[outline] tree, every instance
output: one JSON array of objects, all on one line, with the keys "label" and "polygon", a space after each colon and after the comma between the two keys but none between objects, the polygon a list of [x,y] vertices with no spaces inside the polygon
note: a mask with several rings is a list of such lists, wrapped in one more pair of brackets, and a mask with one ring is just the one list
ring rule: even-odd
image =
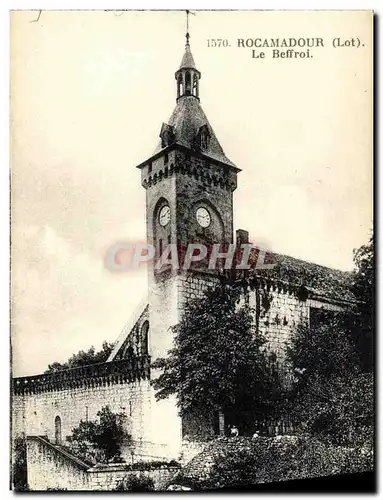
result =
[{"label": "tree", "polygon": [[359,366],[355,362],[356,347],[353,338],[352,332],[355,326],[354,316],[352,312],[336,313],[323,310],[315,319],[311,318],[310,325],[300,324],[290,344],[287,348],[287,354],[295,374],[300,379],[297,389],[304,390],[314,375],[323,378],[341,375],[357,371]]},{"label": "tree", "polygon": [[118,483],[116,487],[113,491],[155,491],[153,479],[149,477],[142,473],[137,474],[139,475],[133,474],[129,475],[125,477]]},{"label": "tree", "polygon": [[374,240],[372,235],[369,240],[368,244],[362,246],[358,249],[354,250],[354,263],[356,268],[353,274],[353,284],[352,288],[356,298],[366,305],[371,311],[373,307],[374,291]]},{"label": "tree", "polygon": [[374,255],[373,240],[371,236],[369,243],[354,251],[355,270],[352,274],[352,290],[358,302],[350,310],[340,313],[322,312],[310,318],[310,326],[301,324],[288,350],[288,355],[296,379],[290,394],[290,404],[286,409],[297,423],[304,424],[308,431],[329,439],[339,444],[352,444],[372,443],[373,435],[373,398],[372,347],[374,303]]},{"label": "tree", "polygon": [[114,413],[110,410],[109,406],[105,406],[97,413],[98,421],[80,421],[78,427],[74,428],[71,435],[67,438],[71,451],[85,457],[89,457],[90,448],[93,446],[102,452],[101,456],[98,454],[99,461],[108,461],[112,460],[117,461],[120,459],[121,445],[124,440],[130,439],[130,436],[126,433],[124,425],[126,418],[125,413]]},{"label": "tree", "polygon": [[13,451],[14,455],[13,472],[13,486],[15,491],[28,491],[27,472],[27,448],[25,436],[17,436],[14,441],[14,447]]},{"label": "tree", "polygon": [[358,355],[364,371],[371,371],[373,364],[373,345],[374,317],[375,307],[374,309],[375,285],[374,274],[375,270],[374,261],[374,240],[372,235],[368,244],[362,246],[358,249],[354,251],[354,259],[355,269],[352,275],[353,281],[352,290],[358,302],[358,326],[355,332],[355,338],[358,348]]},{"label": "tree", "polygon": [[45,371],[45,373],[50,373],[82,366],[94,364],[101,363],[105,362],[108,358],[115,344],[104,341],[102,345],[102,349],[96,353],[94,346],[93,346],[87,351],[80,350],[77,354],[72,355],[65,363],[54,362],[48,366],[48,370]]},{"label": "tree", "polygon": [[174,327],[174,347],[168,352],[168,357],[156,360],[153,364],[153,368],[161,370],[161,374],[153,381],[157,399],[165,398],[176,393],[178,406],[182,415],[194,412],[210,416],[222,411],[226,416],[234,415],[235,423],[246,427],[257,418],[261,418],[272,404],[272,399],[278,385],[267,355],[263,348],[265,340],[260,334],[255,332],[254,321],[254,312],[247,303],[240,300],[241,290],[227,284],[207,291],[204,298],[190,301],[179,324]]},{"label": "tree", "polygon": [[372,441],[373,411],[373,383],[372,374],[363,373],[357,357],[357,348],[353,334],[355,327],[355,316],[349,313],[340,313],[322,312],[320,318],[309,326],[305,325],[300,326],[287,352],[295,377],[289,399],[289,404],[285,410],[298,426],[302,426],[306,431],[339,444],[361,444]]}]

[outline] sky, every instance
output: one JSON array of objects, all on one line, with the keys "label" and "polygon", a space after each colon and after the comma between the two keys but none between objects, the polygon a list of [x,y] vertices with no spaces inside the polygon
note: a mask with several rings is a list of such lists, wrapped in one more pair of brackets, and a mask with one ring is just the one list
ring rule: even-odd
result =
[{"label": "sky", "polygon": [[[72,353],[116,339],[147,291],[146,270],[116,274],[104,268],[105,251],[118,241],[145,241],[145,192],[140,183],[140,171],[134,167],[149,157],[155,148],[162,123],[167,121],[175,105],[176,90],[174,74],[181,60],[184,46],[185,14],[179,11],[157,12],[43,11],[37,22],[38,12],[19,11],[11,13],[11,167],[12,211],[12,343],[14,376],[22,376],[41,372],[53,361],[65,361]],[[242,170],[234,196],[234,228],[248,229],[252,241],[274,251],[343,270],[353,269],[352,250],[367,242],[372,226],[372,18],[367,12],[200,12],[190,18],[191,48],[202,77],[200,84],[201,104],[227,156]],[[252,59],[252,48],[237,48],[237,38],[323,37],[325,48],[312,49],[313,59],[273,59],[269,48],[265,59]],[[358,37],[364,45],[358,48],[332,46],[333,37]],[[207,39],[227,38],[230,47],[208,47]]]}]

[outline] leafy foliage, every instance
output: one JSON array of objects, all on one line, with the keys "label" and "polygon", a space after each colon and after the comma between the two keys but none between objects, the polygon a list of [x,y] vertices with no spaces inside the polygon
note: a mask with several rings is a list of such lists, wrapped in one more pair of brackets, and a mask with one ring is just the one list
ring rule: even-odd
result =
[{"label": "leafy foliage", "polygon": [[287,353],[295,373],[299,378],[299,390],[307,386],[312,375],[316,375],[323,378],[345,374],[356,370],[355,357],[356,348],[352,337],[353,316],[347,313],[335,314],[330,311],[322,311],[316,321],[310,320],[310,326],[300,324],[290,344],[287,348]]},{"label": "leafy foliage", "polygon": [[104,406],[97,414],[99,421],[80,421],[78,427],[74,428],[71,435],[66,438],[69,444],[70,451],[74,454],[84,458],[92,463],[96,462],[106,462],[111,461],[116,462],[121,461],[120,452],[121,445],[124,440],[129,440],[130,436],[126,434],[124,423],[127,416],[123,413],[113,413],[108,406]]},{"label": "leafy foliage", "polygon": [[181,467],[180,463],[175,460],[166,461],[160,460],[154,460],[152,461],[139,461],[132,464],[127,464],[126,467],[127,470],[139,470],[143,471],[144,470],[148,471],[158,469],[179,468]]},{"label": "leafy foliage", "polygon": [[27,453],[26,442],[25,437],[20,436],[15,438],[14,443],[14,453],[13,476],[13,484],[14,490],[19,492],[24,491],[28,491],[29,489],[27,482]]},{"label": "leafy foliage", "polygon": [[49,373],[78,367],[105,362],[109,356],[115,344],[104,341],[102,345],[102,349],[96,352],[94,346],[93,346],[87,351],[80,350],[77,354],[75,354],[69,358],[67,362],[64,363],[54,362],[48,365],[48,370],[45,371],[45,373]]},{"label": "leafy foliage", "polygon": [[321,321],[311,324],[310,328],[301,325],[288,350],[288,354],[295,376],[289,399],[290,403],[285,410],[298,426],[313,434],[339,444],[362,444],[366,442],[372,443],[373,415],[373,373],[364,373],[357,361],[357,348],[353,334],[355,325],[352,321],[352,316],[346,313],[333,315],[323,312]]},{"label": "leafy foliage", "polygon": [[174,347],[167,358],[157,360],[152,367],[161,370],[161,374],[153,381],[157,399],[167,398],[170,394],[176,394],[181,414],[197,411],[205,415],[220,411],[226,414],[235,413],[237,422],[253,419],[256,414],[259,418],[272,405],[278,385],[277,376],[262,348],[265,339],[254,328],[254,312],[247,303],[240,302],[240,291],[229,285],[223,285],[207,291],[204,299],[190,301],[180,322],[174,329]]},{"label": "leafy foliage", "polygon": [[358,313],[358,328],[356,331],[355,339],[358,347],[358,356],[364,370],[369,372],[373,363],[373,352],[374,308],[375,285],[374,274],[374,241],[371,235],[369,243],[354,251],[354,263],[356,268],[353,274],[353,280],[352,291],[359,302]]},{"label": "leafy foliage", "polygon": [[254,440],[247,438],[224,438],[219,440],[218,452],[212,456],[211,465],[209,469],[203,473],[186,468],[177,475],[171,482],[191,487],[196,490],[204,489],[233,488],[254,484],[307,478],[312,477],[367,471],[373,469],[373,456],[370,450],[361,448],[357,449],[337,446],[329,444],[308,436],[279,436],[272,438],[260,437]]},{"label": "leafy foliage", "polygon": [[294,371],[295,379],[290,395],[290,404],[284,409],[302,428],[319,437],[337,444],[364,445],[373,446],[374,398],[374,385],[372,369],[372,348],[374,297],[374,258],[373,237],[370,242],[354,252],[354,260],[356,268],[353,274],[352,290],[358,301],[357,307],[350,311],[336,314],[322,311],[316,318],[312,315],[310,327],[301,325],[287,352]]},{"label": "leafy foliage", "polygon": [[374,296],[374,243],[373,236],[371,236],[368,244],[362,246],[358,249],[354,250],[354,263],[356,268],[353,274],[353,292],[358,299],[372,309]]},{"label": "leafy foliage", "polygon": [[154,491],[154,483],[152,479],[141,472],[139,475],[132,474],[125,477],[120,482],[116,487],[114,491]]}]

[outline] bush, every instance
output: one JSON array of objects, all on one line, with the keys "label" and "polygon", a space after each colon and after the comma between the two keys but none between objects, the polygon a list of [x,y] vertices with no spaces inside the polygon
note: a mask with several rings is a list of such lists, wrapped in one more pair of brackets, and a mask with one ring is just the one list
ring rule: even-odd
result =
[{"label": "bush", "polygon": [[14,443],[14,453],[13,476],[13,484],[14,490],[19,492],[24,491],[29,491],[27,480],[27,460],[26,441],[24,437],[16,437]]},{"label": "bush", "polygon": [[363,372],[358,362],[358,349],[354,338],[356,334],[355,317],[352,313],[335,313],[322,311],[311,318],[310,326],[300,325],[287,351],[294,375],[284,410],[284,414],[294,423],[296,428],[304,428],[316,438],[329,440],[335,445],[362,446],[366,441],[373,442],[374,405],[374,376],[372,371]]},{"label": "bush", "polygon": [[373,469],[373,456],[372,449],[366,448],[350,448],[334,446],[307,436],[278,436],[274,438],[260,437],[254,440],[242,438],[238,440],[238,444],[234,450],[232,446],[227,450],[221,446],[219,452],[212,457],[212,465],[209,472],[205,476],[185,473],[176,476],[172,482],[176,482],[197,489],[233,488],[254,484],[291,480],[365,471]]},{"label": "bush", "polygon": [[154,491],[154,483],[152,479],[141,472],[139,475],[129,475],[123,478],[113,491]]},{"label": "bush", "polygon": [[181,467],[180,463],[174,460],[170,460],[172,461],[151,461],[149,462],[141,461],[130,464],[126,466],[128,470],[144,470],[149,471],[155,469],[175,468],[179,468]]},{"label": "bush", "polygon": [[310,388],[299,398],[295,402],[295,407],[292,414],[304,421],[307,431],[322,440],[329,441],[336,445],[351,446],[361,446],[365,444],[372,446],[373,438],[374,406],[374,389],[373,374],[360,374],[349,378],[337,377],[331,377],[327,380],[312,379]]},{"label": "bush", "polygon": [[120,454],[120,449],[122,441],[131,438],[126,434],[124,426],[126,415],[122,413],[113,413],[108,406],[104,406],[97,414],[99,421],[80,421],[79,425],[72,430],[72,435],[67,437],[68,445],[70,452],[93,464],[97,462],[109,462],[118,463],[122,462]]}]

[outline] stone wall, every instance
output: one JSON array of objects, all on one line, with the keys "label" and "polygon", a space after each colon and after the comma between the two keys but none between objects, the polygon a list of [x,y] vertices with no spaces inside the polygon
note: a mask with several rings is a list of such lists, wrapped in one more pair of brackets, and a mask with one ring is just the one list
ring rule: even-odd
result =
[{"label": "stone wall", "polygon": [[[13,396],[12,413],[12,433],[14,438],[19,435],[34,435],[47,436],[50,441],[56,442],[55,421],[59,416],[61,424],[61,439],[63,443],[74,427],[78,426],[80,420],[97,420],[97,413],[104,406],[108,405],[113,412],[126,414],[126,430],[133,438],[133,448],[127,444],[122,446],[122,454],[126,461],[132,461],[132,451],[136,459],[178,459],[180,452],[180,436],[172,441],[166,433],[175,433],[170,420],[165,421],[173,413],[174,401],[156,402],[149,380],[92,387],[83,387],[49,391],[33,394],[19,394]],[[168,424],[161,427],[158,423],[162,420]],[[175,441],[174,446],[170,445]]]},{"label": "stone wall", "polygon": [[28,485],[32,491],[44,491],[48,489],[85,490],[90,490],[90,479],[86,468],[82,467],[67,456],[63,454],[59,454],[53,449],[37,438],[29,437],[27,440],[27,463]]},{"label": "stone wall", "polygon": [[147,471],[129,471],[125,465],[110,465],[99,467],[87,468],[72,456],[56,448],[38,437],[27,437],[28,482],[29,488],[33,491],[45,491],[49,489],[61,489],[81,491],[112,491],[121,480],[130,475],[137,475],[142,473],[152,479],[156,490],[163,490],[179,468],[160,468]]},{"label": "stone wall", "polygon": [[[275,354],[277,363],[283,366],[286,356],[286,348],[291,342],[293,336],[297,328],[300,323],[307,323],[309,320],[309,309],[307,301],[300,300],[292,290],[280,291],[274,289],[264,290],[258,291],[260,298],[259,332],[264,335],[267,341],[267,348],[270,352]],[[255,302],[257,291],[253,291],[250,300]]]},{"label": "stone wall", "polygon": [[208,441],[192,441],[184,440],[183,442],[181,462],[183,466],[190,462],[193,458],[204,450],[209,443]]},{"label": "stone wall", "polygon": [[178,300],[177,305],[181,315],[187,302],[192,299],[201,299],[209,288],[216,286],[219,282],[218,276],[202,272],[191,272],[183,274],[178,277],[177,284]]}]

